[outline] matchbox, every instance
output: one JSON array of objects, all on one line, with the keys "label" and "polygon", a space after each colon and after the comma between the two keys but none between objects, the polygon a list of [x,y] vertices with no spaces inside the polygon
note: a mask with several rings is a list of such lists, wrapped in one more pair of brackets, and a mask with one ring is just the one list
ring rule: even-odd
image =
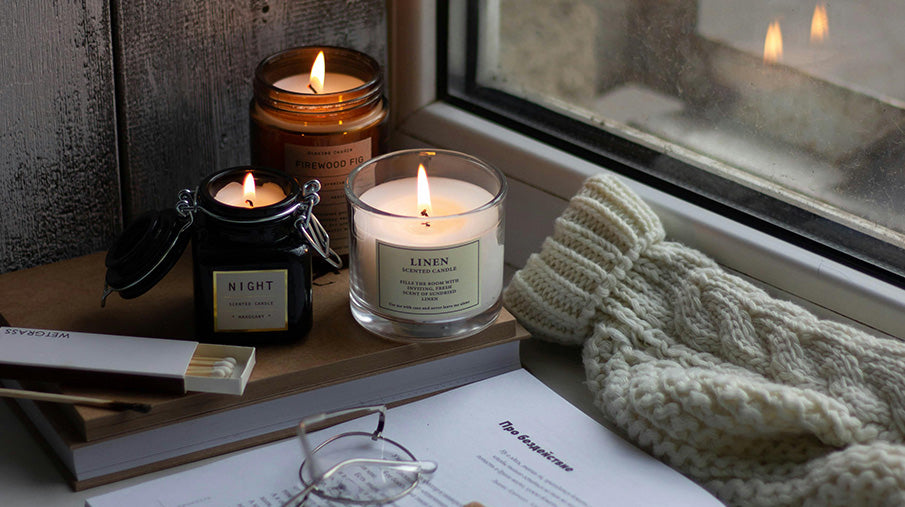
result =
[{"label": "matchbox", "polygon": [[188,341],[12,327],[0,327],[0,378],[27,379],[118,388],[133,388],[182,392],[195,391],[239,395],[243,393],[255,363],[255,349],[251,347],[206,344]]}]

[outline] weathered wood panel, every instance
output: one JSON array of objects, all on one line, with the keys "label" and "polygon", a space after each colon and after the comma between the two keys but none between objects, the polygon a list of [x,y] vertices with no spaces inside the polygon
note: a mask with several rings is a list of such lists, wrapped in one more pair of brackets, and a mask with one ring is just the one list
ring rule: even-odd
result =
[{"label": "weathered wood panel", "polygon": [[254,68],[265,56],[288,47],[311,44],[340,45],[359,49],[386,63],[386,20],[384,0],[248,0],[165,2],[149,0],[85,0],[79,3],[58,0],[10,3],[0,18],[0,53],[4,70],[0,82],[0,203],[0,272],[37,265],[106,248],[124,221],[143,211],[172,206],[177,190],[192,186],[213,170],[248,163],[248,105]]},{"label": "weathered wood panel", "polygon": [[0,22],[0,204],[0,273],[106,248],[120,224],[120,198],[116,155],[113,78],[109,3],[104,0],[87,0],[80,2],[44,0],[32,2],[6,2]]},{"label": "weathered wood panel", "polygon": [[178,189],[196,186],[202,177],[216,170],[248,163],[248,107],[252,94],[253,72],[260,60],[273,53],[289,47],[312,44],[342,45],[364,51],[382,62],[386,61],[385,5],[383,0],[254,0],[209,2],[203,1],[169,2],[165,5],[151,0],[117,0],[121,76],[120,87],[120,133],[127,148],[124,164],[126,218],[134,217],[142,211],[173,206]]}]

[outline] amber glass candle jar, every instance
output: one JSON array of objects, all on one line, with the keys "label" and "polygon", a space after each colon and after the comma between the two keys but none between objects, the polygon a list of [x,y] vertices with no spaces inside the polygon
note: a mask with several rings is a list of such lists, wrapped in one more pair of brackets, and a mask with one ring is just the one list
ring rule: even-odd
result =
[{"label": "amber glass candle jar", "polygon": [[[348,212],[343,183],[349,173],[360,164],[385,151],[388,112],[381,69],[374,59],[358,51],[335,47],[300,47],[282,51],[263,60],[256,69],[254,81],[254,97],[250,105],[250,144],[252,165],[281,169],[301,181],[316,179],[322,183],[317,215],[330,237],[330,247],[347,262],[349,250]],[[312,83],[311,76],[320,74],[315,63],[322,51],[324,74]]]}]

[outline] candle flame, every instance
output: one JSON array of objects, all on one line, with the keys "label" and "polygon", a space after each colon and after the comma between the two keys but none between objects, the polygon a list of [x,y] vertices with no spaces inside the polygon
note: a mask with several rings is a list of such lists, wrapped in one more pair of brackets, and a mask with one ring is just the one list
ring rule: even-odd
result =
[{"label": "candle flame", "polygon": [[316,93],[323,93],[325,76],[325,60],[323,51],[320,51],[317,56],[312,66],[309,81],[309,87]]},{"label": "candle flame", "polygon": [[254,202],[256,195],[255,185],[255,181],[252,173],[248,172],[243,182],[243,194],[244,200],[248,208],[254,207]]},{"label": "candle flame", "polygon": [[816,4],[812,18],[810,34],[810,43],[821,43],[828,37],[828,20],[825,2]]},{"label": "candle flame", "polygon": [[430,193],[426,171],[423,165],[419,164],[417,176],[417,195],[418,213],[422,216],[432,216],[432,211]]},{"label": "candle flame", "polygon": [[764,54],[763,58],[765,63],[774,63],[780,60],[783,54],[783,47],[782,36],[778,20],[772,22],[768,28],[765,40],[764,49]]}]

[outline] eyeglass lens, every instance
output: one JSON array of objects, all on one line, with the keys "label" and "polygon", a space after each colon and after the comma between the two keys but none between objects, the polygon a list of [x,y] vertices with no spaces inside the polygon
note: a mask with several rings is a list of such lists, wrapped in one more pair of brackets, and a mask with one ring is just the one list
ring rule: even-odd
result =
[{"label": "eyeglass lens", "polygon": [[[323,498],[346,503],[369,504],[390,502],[404,495],[418,483],[419,475],[417,468],[387,466],[367,461],[367,459],[406,461],[415,461],[414,456],[394,441],[382,437],[374,439],[372,433],[363,433],[354,432],[344,434],[328,440],[315,449],[312,457],[303,463],[300,470],[300,479],[306,487],[319,478],[314,494]],[[328,477],[320,478],[326,471],[338,464],[350,460],[354,463],[342,467]],[[354,460],[363,458],[363,462],[355,463]]]}]

